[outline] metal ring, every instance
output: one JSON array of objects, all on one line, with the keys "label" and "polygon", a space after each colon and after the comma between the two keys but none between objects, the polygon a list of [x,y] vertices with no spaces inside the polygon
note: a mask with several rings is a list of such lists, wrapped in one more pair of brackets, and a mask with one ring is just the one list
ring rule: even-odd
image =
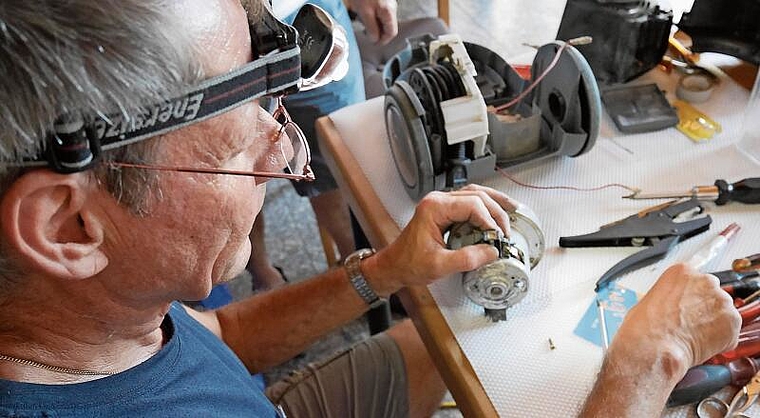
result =
[{"label": "metal ring", "polygon": [[699,418],[718,418],[726,416],[730,406],[725,402],[718,398],[710,396],[704,399],[697,404],[696,413]]},{"label": "metal ring", "polygon": [[695,72],[697,73],[683,75],[680,79],[676,91],[676,95],[682,100],[693,103],[702,103],[708,100],[714,89],[716,82],[716,80],[714,76],[708,73],[702,72]]}]

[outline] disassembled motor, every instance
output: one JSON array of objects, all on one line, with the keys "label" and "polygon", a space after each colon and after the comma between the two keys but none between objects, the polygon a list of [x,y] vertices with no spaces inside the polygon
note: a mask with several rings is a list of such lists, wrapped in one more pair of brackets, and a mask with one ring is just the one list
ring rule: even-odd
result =
[{"label": "disassembled motor", "polygon": [[536,217],[530,209],[522,205],[510,214],[511,233],[507,238],[498,230],[481,230],[468,223],[455,224],[449,231],[447,242],[449,248],[458,249],[468,245],[487,244],[494,246],[499,252],[499,258],[495,261],[463,275],[462,281],[464,292],[468,298],[485,309],[485,313],[493,322],[506,320],[506,310],[520,301],[526,294],[529,288],[530,270],[538,264],[544,252],[544,236]]},{"label": "disassembled motor", "polygon": [[460,187],[469,182],[492,175],[496,167],[507,167],[551,156],[579,156],[592,148],[598,135],[601,117],[601,102],[595,78],[583,56],[574,48],[559,41],[540,47],[531,68],[533,80],[539,80],[534,90],[528,90],[530,82],[524,79],[497,54],[482,46],[464,42],[456,35],[449,34],[434,38],[429,35],[409,39],[407,48],[390,59],[384,69],[383,78],[387,89],[385,97],[385,121],[394,162],[407,191],[412,198],[419,199],[430,191]]}]

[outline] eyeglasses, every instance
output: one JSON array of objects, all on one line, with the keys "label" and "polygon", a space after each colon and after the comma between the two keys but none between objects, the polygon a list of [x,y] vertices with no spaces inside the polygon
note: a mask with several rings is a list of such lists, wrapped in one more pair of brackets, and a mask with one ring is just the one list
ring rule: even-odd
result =
[{"label": "eyeglasses", "polygon": [[261,178],[281,178],[299,181],[313,181],[315,177],[310,167],[311,155],[308,143],[301,129],[291,118],[282,102],[282,96],[278,96],[275,100],[275,110],[270,114],[281,125],[271,140],[279,148],[281,161],[286,166],[282,172],[248,171],[229,170],[214,168],[200,168],[184,166],[170,166],[121,162],[109,162],[108,164],[114,167],[137,168],[164,171],[195,173],[218,174],[234,175]]}]

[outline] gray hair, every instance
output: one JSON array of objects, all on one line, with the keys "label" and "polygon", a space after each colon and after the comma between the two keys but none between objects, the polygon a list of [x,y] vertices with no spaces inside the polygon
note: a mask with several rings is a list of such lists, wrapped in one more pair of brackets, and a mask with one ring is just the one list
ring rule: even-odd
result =
[{"label": "gray hair", "polygon": [[[173,12],[172,0],[5,0],[0,3],[0,160],[15,160],[39,154],[44,148],[45,136],[51,131],[56,118],[64,114],[85,115],[121,113],[125,115],[138,111],[144,106],[164,100],[177,94],[186,86],[202,79],[202,66],[192,37],[187,37]],[[118,170],[101,167],[94,174],[123,204],[139,214],[154,175],[146,170]],[[149,162],[156,146],[154,138],[108,152],[105,158],[137,162]],[[0,166],[0,197],[23,171]],[[5,263],[0,259],[0,276]]]}]

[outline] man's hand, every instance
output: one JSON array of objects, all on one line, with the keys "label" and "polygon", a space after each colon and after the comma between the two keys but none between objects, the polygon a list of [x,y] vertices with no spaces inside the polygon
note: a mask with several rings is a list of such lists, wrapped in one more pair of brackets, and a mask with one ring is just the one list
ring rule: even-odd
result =
[{"label": "man's hand", "polygon": [[670,392],[690,367],[700,364],[715,354],[735,348],[742,319],[728,294],[720,288],[718,279],[712,275],[702,274],[685,264],[678,264],[668,269],[640,302],[629,312],[611,345],[596,384],[580,416],[584,418],[599,417],[649,417],[660,416]]},{"label": "man's hand", "polygon": [[413,217],[397,239],[389,246],[364,262],[362,269],[374,290],[382,296],[386,296],[405,286],[428,284],[435,280],[453,273],[472,270],[484,264],[495,260],[498,256],[496,249],[486,244],[469,246],[456,250],[448,250],[442,235],[454,223],[467,222],[482,229],[499,229],[509,236],[509,219],[507,210],[514,210],[518,204],[504,194],[492,189],[475,185],[469,185],[459,190],[446,193],[433,191],[420,201]]},{"label": "man's hand", "polygon": [[397,4],[396,0],[350,0],[348,3],[351,10],[358,14],[372,40],[377,43],[384,45],[391,41],[398,34],[398,23],[396,14],[397,8]]},{"label": "man's hand", "polygon": [[640,302],[628,314],[616,338],[629,345],[634,340],[640,341],[645,340],[654,347],[660,344],[672,351],[677,361],[687,368],[700,364],[716,354],[734,348],[737,344],[738,333],[741,325],[741,319],[729,295],[721,289],[717,278],[711,275],[703,274],[684,264],[678,264],[668,269]]}]

